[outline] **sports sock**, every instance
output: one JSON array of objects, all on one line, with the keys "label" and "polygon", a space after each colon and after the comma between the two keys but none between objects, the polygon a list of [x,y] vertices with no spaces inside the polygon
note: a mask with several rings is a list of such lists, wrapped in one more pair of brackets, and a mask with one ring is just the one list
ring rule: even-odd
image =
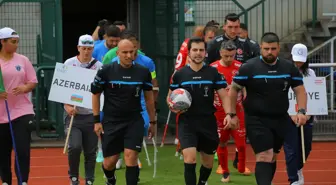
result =
[{"label": "sports sock", "polygon": [[212,169],[213,168],[207,168],[202,165],[200,168],[200,173],[198,185],[205,185],[211,173]]},{"label": "sports sock", "polygon": [[264,162],[258,162],[256,163],[255,172],[255,177],[258,185],[270,185],[272,184],[272,180],[273,168],[272,163]]},{"label": "sports sock", "polygon": [[129,185],[137,185],[138,181],[138,176],[139,178],[138,174],[139,168],[138,166],[126,166],[126,184]]},{"label": "sports sock", "polygon": [[188,185],[196,185],[196,171],[195,173],[196,164],[192,164],[184,163],[184,170],[185,184]]},{"label": "sports sock", "polygon": [[235,150],[235,156],[234,161],[237,162],[238,162],[238,157],[239,153],[237,147]]},{"label": "sports sock", "polygon": [[228,165],[228,152],[227,147],[218,147],[217,150],[218,160],[220,164],[223,171],[224,172],[229,172]]},{"label": "sports sock", "polygon": [[244,173],[245,172],[246,158],[246,147],[245,145],[243,146],[239,146],[238,149],[238,170],[240,173]]},{"label": "sports sock", "polygon": [[108,182],[109,183],[113,185],[115,185],[116,181],[115,174],[115,169],[111,170],[109,170],[105,169],[103,165],[102,164],[102,168],[106,178]]}]

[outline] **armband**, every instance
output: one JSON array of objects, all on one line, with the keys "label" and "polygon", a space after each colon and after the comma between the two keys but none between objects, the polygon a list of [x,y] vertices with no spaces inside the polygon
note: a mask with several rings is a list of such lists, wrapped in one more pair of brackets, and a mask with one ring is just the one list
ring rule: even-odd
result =
[{"label": "armband", "polygon": [[152,87],[153,91],[159,91],[159,87],[153,87],[153,89]]}]

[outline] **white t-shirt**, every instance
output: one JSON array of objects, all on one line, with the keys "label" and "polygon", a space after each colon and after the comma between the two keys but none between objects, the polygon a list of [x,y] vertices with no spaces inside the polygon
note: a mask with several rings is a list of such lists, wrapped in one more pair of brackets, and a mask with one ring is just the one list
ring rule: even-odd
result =
[{"label": "white t-shirt", "polygon": [[[76,55],[75,57],[74,57],[70,58],[65,61],[64,64],[64,65],[80,67],[85,68],[94,60],[95,60],[93,57],[89,63],[81,63]],[[88,114],[92,114],[92,110],[90,109],[85,108],[81,107],[76,107],[77,111],[78,114],[82,114],[86,115]],[[97,61],[90,69],[98,71],[103,65],[100,61]]]}]

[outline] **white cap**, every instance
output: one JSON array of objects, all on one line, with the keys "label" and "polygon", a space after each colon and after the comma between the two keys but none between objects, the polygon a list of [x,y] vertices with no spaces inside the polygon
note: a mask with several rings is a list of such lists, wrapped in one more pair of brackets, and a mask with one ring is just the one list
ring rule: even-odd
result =
[{"label": "white cap", "polygon": [[94,41],[91,35],[83,35],[79,37],[78,46],[93,47],[94,47]]},{"label": "white cap", "polygon": [[303,44],[299,43],[300,44],[295,44],[293,47],[291,52],[293,61],[300,62],[306,62],[307,59],[308,51],[307,47]]},{"label": "white cap", "polygon": [[8,27],[3,27],[5,28],[0,29],[0,39],[15,38],[19,38],[19,36],[16,31]]}]

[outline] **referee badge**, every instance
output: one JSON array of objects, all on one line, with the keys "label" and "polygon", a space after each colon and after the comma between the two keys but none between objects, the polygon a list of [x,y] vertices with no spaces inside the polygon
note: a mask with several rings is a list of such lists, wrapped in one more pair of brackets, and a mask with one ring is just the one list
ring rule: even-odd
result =
[{"label": "referee badge", "polygon": [[136,88],[136,92],[135,97],[139,97],[140,87],[138,85]]},{"label": "referee badge", "polygon": [[204,97],[208,97],[208,90],[209,90],[208,86],[205,86],[204,89]]},{"label": "referee badge", "polygon": [[286,80],[284,83],[284,87],[283,91],[286,91],[287,90],[288,82]]}]

